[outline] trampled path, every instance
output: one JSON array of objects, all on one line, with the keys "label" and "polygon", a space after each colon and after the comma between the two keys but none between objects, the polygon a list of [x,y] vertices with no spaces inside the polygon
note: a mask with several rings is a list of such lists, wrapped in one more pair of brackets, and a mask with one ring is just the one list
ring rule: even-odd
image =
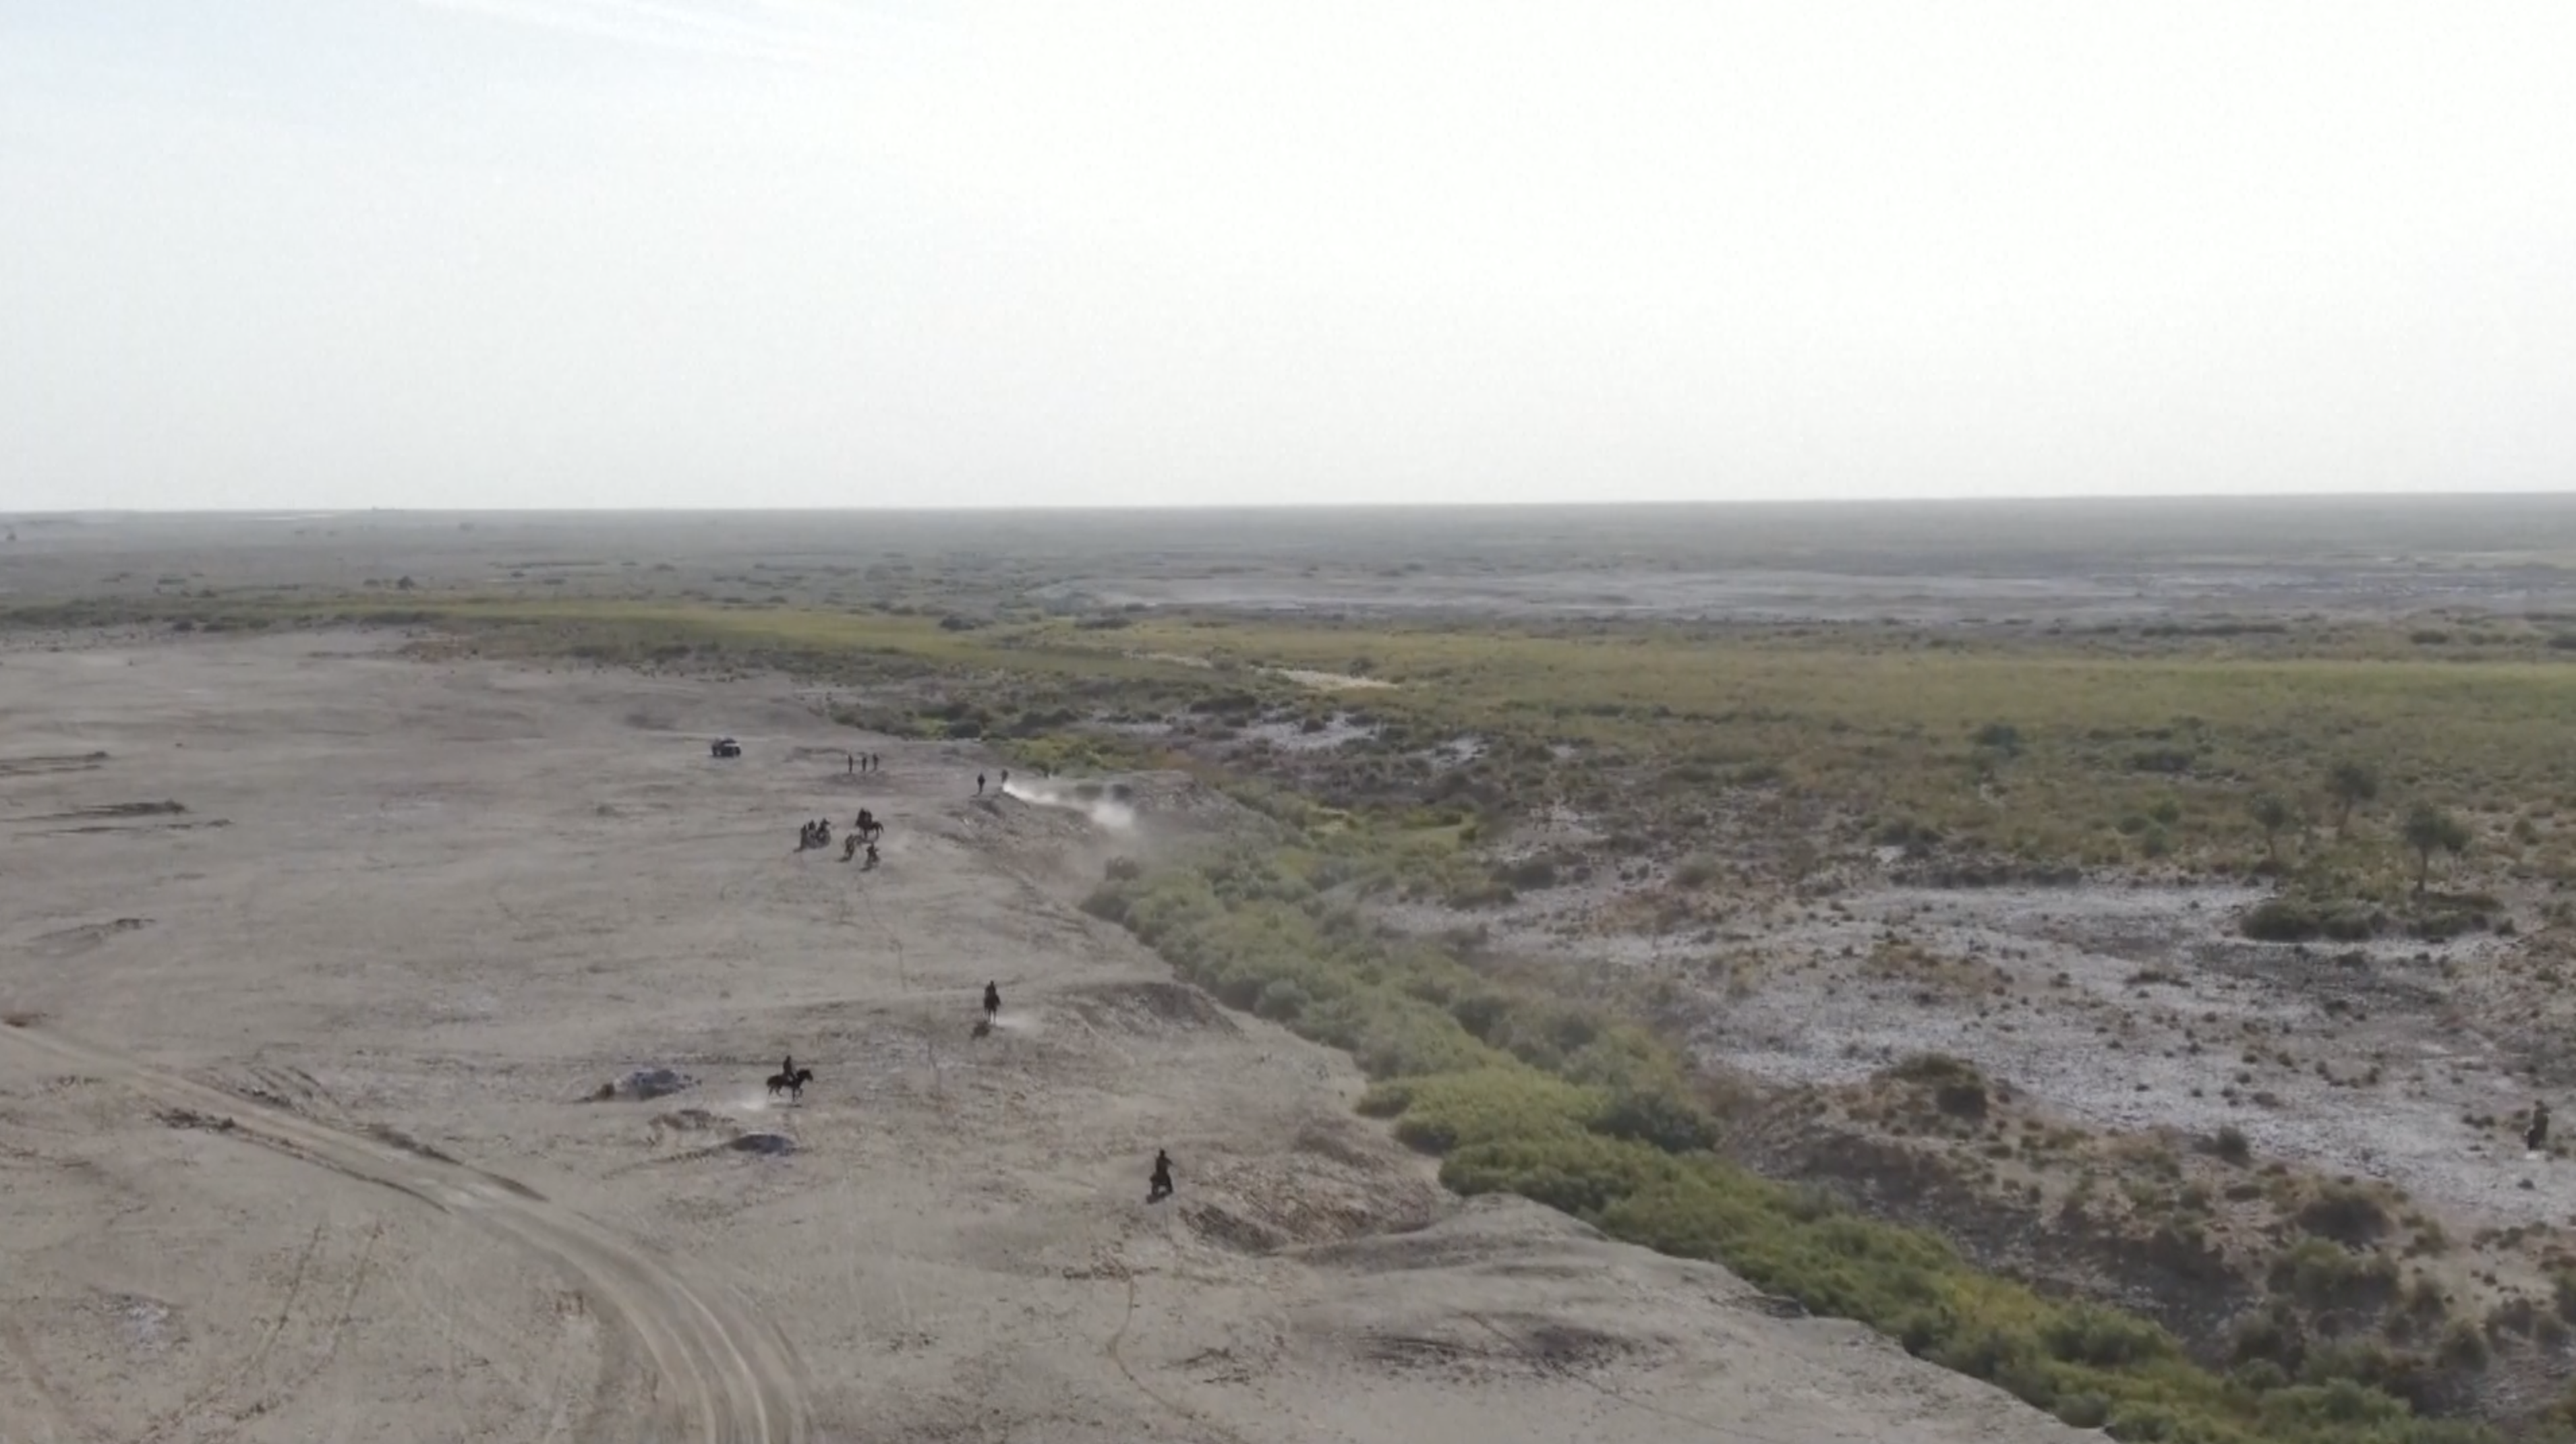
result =
[{"label": "trampled path", "polygon": [[0,1026],[1,1037],[167,1105],[231,1120],[234,1132],[306,1162],[394,1190],[497,1234],[577,1276],[597,1306],[629,1331],[651,1361],[662,1389],[676,1391],[679,1417],[694,1417],[702,1444],[803,1444],[810,1431],[796,1367],[787,1341],[720,1290],[694,1288],[634,1245],[513,1180],[364,1134],[348,1132],[190,1080],[39,1026]]}]

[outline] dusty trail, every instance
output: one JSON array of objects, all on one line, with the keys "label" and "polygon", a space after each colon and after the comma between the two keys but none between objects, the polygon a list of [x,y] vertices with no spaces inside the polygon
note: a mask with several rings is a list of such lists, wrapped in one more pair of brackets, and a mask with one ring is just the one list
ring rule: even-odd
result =
[{"label": "dusty trail", "polygon": [[491,1230],[579,1278],[595,1300],[642,1344],[661,1383],[681,1393],[681,1413],[696,1417],[695,1438],[706,1444],[801,1444],[809,1435],[807,1411],[793,1355],[784,1339],[717,1289],[697,1290],[632,1245],[517,1182],[450,1159],[341,1130],[165,1072],[102,1048],[25,1023],[0,1028],[0,1036],[165,1104],[231,1120],[235,1133],[315,1165],[388,1188]]}]

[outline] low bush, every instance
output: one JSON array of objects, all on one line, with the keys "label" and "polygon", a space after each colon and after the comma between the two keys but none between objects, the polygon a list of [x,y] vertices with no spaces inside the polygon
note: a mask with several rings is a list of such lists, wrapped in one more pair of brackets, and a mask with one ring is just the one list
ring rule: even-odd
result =
[{"label": "low bush", "polygon": [[2266,1279],[2273,1292],[2320,1310],[2376,1310],[2397,1296],[2400,1281],[2396,1264],[2382,1253],[2356,1253],[2328,1239],[2309,1236],[2274,1258]]},{"label": "low bush", "polygon": [[1264,984],[1255,1000],[1253,1011],[1263,1018],[1293,1023],[1313,1001],[1302,986],[1290,979],[1279,979]]},{"label": "low bush", "polygon": [[2240,922],[2240,930],[2244,936],[2258,941],[2291,942],[2310,941],[2322,935],[2322,923],[2314,909],[2303,902],[2281,898],[2265,900],[2249,909]]},{"label": "low bush", "polygon": [[2240,921],[2239,930],[2244,936],[2258,941],[2303,942],[2321,938],[2346,942],[2367,940],[2387,925],[2387,919],[2363,902],[2322,903],[2304,898],[2281,897],[2266,900],[2249,909]]},{"label": "low bush", "polygon": [[2365,1247],[2378,1241],[2389,1229],[2391,1221],[2383,1204],[2363,1189],[2341,1184],[2329,1184],[2299,1210],[2296,1221],[2308,1232],[2354,1248]]},{"label": "low bush", "polygon": [[1672,873],[1673,884],[1681,888],[1695,890],[1707,887],[1717,879],[1721,871],[1719,863],[1713,858],[1704,854],[1693,854],[1676,865]]},{"label": "low bush", "polygon": [[1982,1119],[1989,1109],[1989,1090],[1983,1073],[1971,1063],[1946,1054],[1917,1054],[1886,1070],[1886,1076],[1930,1089],[1936,1106],[1944,1113],[1963,1118]]}]

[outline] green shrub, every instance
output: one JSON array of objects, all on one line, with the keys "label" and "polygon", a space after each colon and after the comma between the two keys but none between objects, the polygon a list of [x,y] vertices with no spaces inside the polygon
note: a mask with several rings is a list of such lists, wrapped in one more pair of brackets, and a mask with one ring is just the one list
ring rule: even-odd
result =
[{"label": "green shrub", "polygon": [[2444,1333],[2436,1352],[2436,1358],[2446,1367],[2459,1370],[2476,1371],[2485,1369],[2490,1362],[2491,1352],[2486,1338],[2476,1325],[2466,1320],[2454,1322]]},{"label": "green shrub", "polygon": [[2052,1356],[2064,1361],[2114,1369],[2177,1356],[2178,1344],[2161,1327],[2138,1317],[2084,1305],[2069,1306],[2043,1328],[2041,1338]]},{"label": "green shrub", "polygon": [[1256,997],[1252,1011],[1263,1018],[1293,1023],[1313,1001],[1304,988],[1293,980],[1280,979],[1264,984]]},{"label": "green shrub", "polygon": [[1524,891],[1536,891],[1554,887],[1559,880],[1557,863],[1553,858],[1542,855],[1523,859],[1499,870],[1495,879],[1506,888]]},{"label": "green shrub", "polygon": [[1440,1176],[1445,1185],[1464,1196],[1502,1192],[1528,1198],[1580,1218],[1595,1220],[1612,1204],[1670,1176],[1674,1164],[1657,1150],[1596,1136],[1543,1141],[1489,1142],[1460,1147],[1443,1159]]},{"label": "green shrub", "polygon": [[1497,1067],[1411,1079],[1408,1104],[1398,1116],[1397,1135],[1410,1145],[1441,1154],[1461,1145],[1572,1139],[1582,1136],[1602,1113],[1604,1100],[1597,1091],[1560,1081],[1527,1068]]},{"label": "green shrub", "polygon": [[1618,1089],[1590,1126],[1606,1136],[1647,1144],[1667,1153],[1685,1153],[1709,1148],[1716,1138],[1713,1123],[1705,1111],[1673,1089],[1652,1086]]},{"label": "green shrub", "polygon": [[1947,1054],[1916,1054],[1885,1070],[1885,1076],[1930,1088],[1936,1106],[1944,1113],[1967,1119],[1983,1119],[1989,1109],[1988,1081],[1975,1065]]},{"label": "green shrub", "polygon": [[2057,1401],[2054,1412],[2062,1422],[2072,1427],[2085,1429],[2098,1428],[2108,1422],[2111,1414],[2111,1402],[2101,1393],[2089,1390],[2063,1397]]},{"label": "green shrub", "polygon": [[2380,1253],[2356,1254],[2329,1240],[2310,1236],[2275,1257],[2266,1276],[2272,1291],[2318,1308],[2377,1308],[2396,1296],[2399,1284],[2396,1263]]},{"label": "green shrub", "polygon": [[2371,1244],[2384,1235],[2391,1224],[2388,1214],[2378,1199],[2360,1188],[2339,1184],[2329,1184],[2299,1210],[2297,1222],[2310,1233],[2356,1248]]},{"label": "green shrub", "polygon": [[1453,998],[1448,1005],[1450,1013],[1467,1032],[1482,1041],[1491,1041],[1497,1029],[1513,1008],[1510,1000],[1499,993],[1484,991]]},{"label": "green shrub", "polygon": [[1991,722],[1979,728],[1973,739],[1976,745],[2009,756],[2018,755],[2023,745],[2022,735],[2016,727],[2003,722]]},{"label": "green shrub", "polygon": [[2239,1365],[2266,1363],[2285,1371],[2297,1368],[2303,1361],[2306,1349],[2305,1331],[2296,1313],[2279,1300],[2237,1318],[2230,1330],[2226,1358]]},{"label": "green shrub", "polygon": [[2310,941],[2322,937],[2338,941],[2361,941],[2376,935],[2387,921],[2363,903],[2350,902],[2322,905],[2304,898],[2271,898],[2250,908],[2238,924],[2243,936],[2259,941],[2292,942]]},{"label": "green shrub", "polygon": [[1364,1116],[1375,1118],[1391,1118],[1404,1112],[1411,1105],[1413,1094],[1411,1084],[1405,1080],[1389,1080],[1371,1084],[1355,1106],[1355,1110]]},{"label": "green shrub", "polygon": [[2248,939],[2277,942],[2295,942],[2312,940],[2322,934],[2322,922],[2315,910],[2304,902],[2283,898],[2273,898],[2259,903],[2247,911],[2240,923],[2240,930]]}]

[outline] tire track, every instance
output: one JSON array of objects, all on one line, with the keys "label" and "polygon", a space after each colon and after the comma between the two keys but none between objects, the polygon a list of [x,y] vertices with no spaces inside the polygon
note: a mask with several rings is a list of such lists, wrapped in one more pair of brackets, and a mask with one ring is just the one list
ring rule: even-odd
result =
[{"label": "tire track", "polygon": [[208,1444],[235,1438],[239,1428],[279,1407],[317,1380],[336,1360],[340,1345],[348,1330],[357,1301],[366,1286],[377,1245],[381,1240],[384,1225],[379,1220],[368,1232],[336,1311],[332,1314],[318,1350],[307,1344],[305,1361],[287,1379],[271,1384],[259,1397],[229,1412],[231,1427],[222,1429]]},{"label": "tire track", "polygon": [[1104,1345],[1102,1352],[1137,1391],[1172,1414],[1206,1431],[1210,1437],[1232,1444],[1242,1444],[1242,1436],[1200,1413],[1180,1403],[1145,1383],[1123,1357],[1122,1346],[1133,1323],[1137,1307],[1137,1292],[1134,1271],[1122,1257],[1115,1264],[1125,1287],[1125,1310],[1118,1328]]},{"label": "tire track", "polygon": [[327,1232],[328,1220],[317,1224],[293,1265],[278,1308],[248,1357],[219,1378],[191,1393],[183,1402],[146,1425],[139,1438],[146,1444],[156,1444],[182,1425],[191,1427],[234,1388],[258,1376],[291,1318]]},{"label": "tire track", "polygon": [[619,1237],[513,1180],[260,1105],[48,1030],[22,1026],[0,1028],[1,1036],[170,1105],[233,1118],[240,1135],[301,1160],[396,1191],[510,1240],[583,1280],[591,1294],[643,1349],[658,1383],[655,1396],[693,1417],[702,1444],[802,1444],[810,1431],[796,1364],[786,1340],[723,1292],[694,1287]]},{"label": "tire track", "polygon": [[[66,1438],[96,1439],[101,1437],[94,1428],[84,1423],[72,1400],[51,1381],[17,1324],[0,1319],[0,1352],[24,1374],[28,1389],[47,1416],[36,1419],[44,1427],[41,1439],[32,1434],[28,1437],[36,1444],[61,1444]],[[16,1416],[22,1421],[35,1416],[31,1414]]]},{"label": "tire track", "polygon": [[1712,1437],[1750,1444],[1787,1444],[1775,1436],[1692,1416],[1635,1398],[1620,1389],[1593,1380],[1560,1361],[1549,1360],[1478,1313],[1469,1312],[1460,1315],[1486,1331],[1540,1372],[1589,1389],[1616,1403],[1701,1430]]}]

